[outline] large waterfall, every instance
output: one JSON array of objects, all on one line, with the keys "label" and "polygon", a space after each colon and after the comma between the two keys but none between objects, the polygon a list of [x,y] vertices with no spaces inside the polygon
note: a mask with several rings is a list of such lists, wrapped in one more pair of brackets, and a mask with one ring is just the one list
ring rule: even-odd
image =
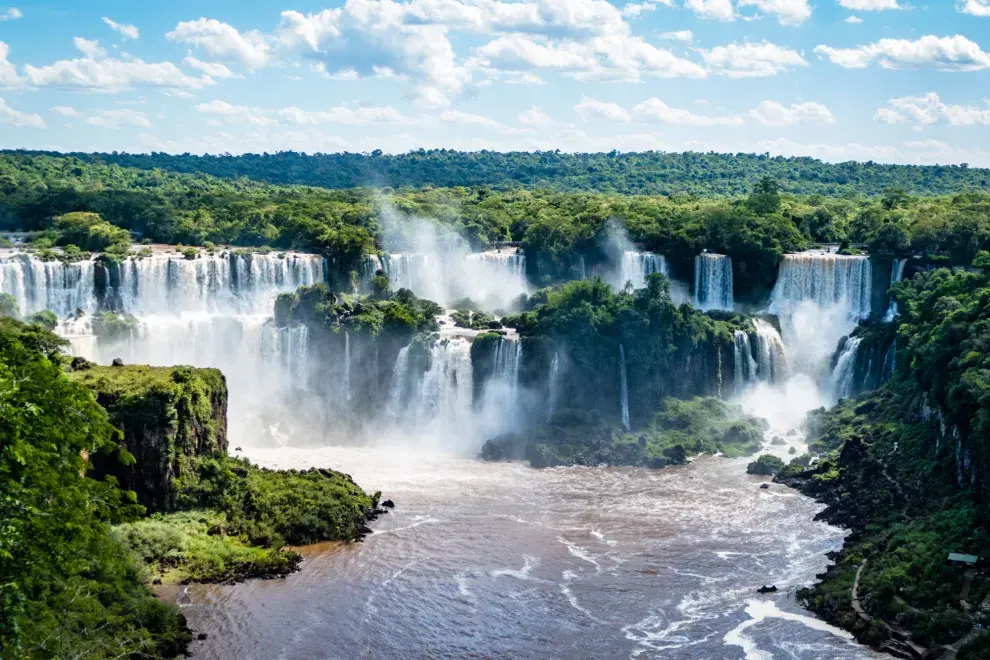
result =
[{"label": "large waterfall", "polygon": [[385,254],[382,259],[382,268],[389,277],[392,289],[406,288],[420,296],[444,304],[449,304],[459,299],[468,297],[490,309],[507,308],[515,299],[531,290],[526,275],[525,255],[514,249],[472,253],[461,250],[440,250],[429,253],[397,253]]},{"label": "large waterfall", "polygon": [[669,276],[668,265],[665,256],[650,252],[642,252],[627,250],[622,253],[619,276],[616,282],[617,288],[624,288],[628,282],[635,289],[645,288],[648,275],[657,273]]},{"label": "large waterfall", "polygon": [[855,394],[855,383],[856,363],[859,347],[862,340],[858,337],[851,337],[846,340],[832,373],[830,380],[830,388],[833,399],[847,398]]},{"label": "large waterfall", "polygon": [[732,261],[728,256],[706,252],[695,257],[694,301],[697,308],[704,310],[732,310],[734,298]]},{"label": "large waterfall", "polygon": [[753,334],[739,330],[734,333],[734,388],[737,395],[743,393],[748,386],[757,383],[783,383],[788,376],[787,359],[781,338],[775,327],[764,319],[757,318],[753,320]]},{"label": "large waterfall", "polygon": [[[322,257],[312,255],[231,253],[202,255],[190,260],[175,252],[157,252],[151,256],[129,258],[112,267],[91,259],[69,264],[53,261],[44,262],[25,254],[14,254],[0,261],[0,291],[15,295],[24,314],[50,309],[62,319],[57,331],[68,338],[73,351],[105,365],[118,356],[126,362],[159,365],[185,364],[220,368],[227,378],[231,394],[231,428],[236,437],[254,437],[275,418],[276,394],[291,391],[305,372],[307,335],[303,329],[275,329],[269,321],[277,294],[324,280],[325,268]],[[134,317],[106,328],[99,313],[109,310]]]},{"label": "large waterfall", "polygon": [[859,321],[869,317],[871,309],[871,294],[872,276],[870,262],[866,256],[843,256],[826,253],[802,253],[784,256],[771,298],[770,311],[779,316],[792,371],[806,374],[814,380],[819,381],[827,376],[830,359],[840,339],[850,333]]}]

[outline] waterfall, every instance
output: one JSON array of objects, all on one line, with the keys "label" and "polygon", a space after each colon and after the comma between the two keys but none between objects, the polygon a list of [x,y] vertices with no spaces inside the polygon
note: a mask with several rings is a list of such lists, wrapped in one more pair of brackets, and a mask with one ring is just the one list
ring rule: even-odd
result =
[{"label": "waterfall", "polygon": [[620,394],[621,416],[621,422],[626,431],[631,431],[630,421],[628,395],[628,390],[627,375],[624,346],[620,343]]},{"label": "waterfall", "polygon": [[515,249],[469,253],[457,246],[426,254],[397,253],[384,255],[382,266],[389,277],[394,291],[405,287],[420,296],[445,305],[459,299],[469,297],[488,308],[493,309],[508,307],[519,295],[529,293],[531,288],[526,277],[526,259],[523,253]]},{"label": "waterfall", "polygon": [[351,401],[351,356],[349,334],[346,329],[344,332],[345,345],[344,368],[344,375],[343,384],[345,395],[345,401]]},{"label": "waterfall", "polygon": [[16,300],[23,316],[48,309],[61,317],[72,315],[77,309],[90,310],[96,307],[95,260],[89,259],[73,263],[63,263],[59,261],[43,261],[31,255],[18,252],[0,256],[0,293],[11,294]]},{"label": "waterfall", "polygon": [[827,253],[802,253],[785,255],[781,263],[776,284],[771,295],[770,311],[779,316],[792,372],[807,374],[814,382],[827,378],[829,362],[840,339],[849,334],[858,322],[869,317],[871,308],[871,264],[866,256],[843,256]]},{"label": "waterfall", "polygon": [[[904,274],[905,269],[908,259],[900,259],[893,262],[890,282],[891,286],[902,279]],[[886,322],[891,322],[898,315],[897,302],[891,298],[888,309],[883,320]]]},{"label": "waterfall", "polygon": [[559,385],[559,354],[555,352],[551,361],[548,383],[548,411],[547,420],[549,423],[557,409],[559,393],[558,391]]},{"label": "waterfall", "polygon": [[862,340],[860,337],[848,337],[833,370],[830,380],[832,399],[849,398],[855,394],[855,383],[856,361],[859,347]]},{"label": "waterfall", "polygon": [[619,280],[616,284],[619,289],[624,288],[626,284],[631,282],[634,289],[645,288],[648,275],[655,273],[668,275],[668,266],[664,256],[650,252],[640,252],[627,250],[623,252],[621,260]]},{"label": "waterfall", "polygon": [[752,355],[751,345],[749,336],[745,331],[737,330],[734,334],[734,389],[736,394],[743,392],[746,386],[756,380],[758,372],[757,364]]},{"label": "waterfall", "polygon": [[482,388],[482,395],[476,407],[480,417],[475,420],[475,428],[485,437],[477,439],[482,440],[507,432],[519,430],[521,417],[520,412],[520,396],[519,377],[522,360],[522,345],[520,341],[503,338],[493,345],[492,369]]},{"label": "waterfall", "polygon": [[394,422],[399,422],[405,406],[409,363],[409,354],[411,345],[407,345],[399,351],[393,369],[387,409],[389,419]]},{"label": "waterfall", "polygon": [[755,349],[756,359],[756,375],[761,382],[773,383],[783,382],[788,376],[788,367],[786,354],[781,336],[773,325],[762,319],[754,318],[753,323],[756,333]]},{"label": "waterfall", "polygon": [[694,283],[695,301],[695,306],[703,310],[732,310],[734,297],[733,290],[733,273],[731,260],[728,256],[706,252],[695,257],[695,279]]},{"label": "waterfall", "polygon": [[473,375],[469,341],[461,337],[441,336],[432,347],[430,368],[423,374],[417,396],[412,397],[404,418],[418,430],[441,439],[458,439],[475,436],[476,432],[472,423]]}]

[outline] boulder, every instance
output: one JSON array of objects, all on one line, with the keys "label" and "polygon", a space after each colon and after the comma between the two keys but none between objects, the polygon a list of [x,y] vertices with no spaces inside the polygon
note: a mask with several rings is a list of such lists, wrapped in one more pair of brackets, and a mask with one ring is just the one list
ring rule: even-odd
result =
[{"label": "boulder", "polygon": [[112,362],[112,366],[115,367],[121,367],[125,366],[123,360],[120,358],[114,358]]},{"label": "boulder", "polygon": [[385,507],[390,509],[395,507],[395,505],[393,501],[389,499],[381,503],[381,506]]},{"label": "boulder", "polygon": [[761,594],[776,593],[778,590],[776,586],[768,586],[765,585],[756,591]]}]

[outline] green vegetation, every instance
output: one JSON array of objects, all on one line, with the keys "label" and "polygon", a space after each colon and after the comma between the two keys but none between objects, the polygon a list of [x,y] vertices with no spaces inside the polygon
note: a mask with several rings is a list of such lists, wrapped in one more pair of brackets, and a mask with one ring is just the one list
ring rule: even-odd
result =
[{"label": "green vegetation", "polygon": [[758,456],[757,460],[752,462],[747,465],[747,474],[767,476],[773,476],[785,468],[785,464],[780,458],[767,454]]},{"label": "green vegetation", "polygon": [[27,320],[30,323],[39,325],[49,331],[54,330],[58,324],[58,319],[56,315],[49,310],[43,310],[45,311],[38,312],[29,316]]},{"label": "green vegetation", "polygon": [[[236,156],[204,156],[155,154],[72,154],[91,163],[104,163],[150,170],[208,174],[229,179],[245,178],[283,184],[302,184],[331,188],[353,188],[381,180],[392,186],[435,187],[490,185],[499,188],[531,187],[564,190],[600,190],[628,194],[663,194],[724,195],[743,194],[764,175],[787,183],[789,189],[805,194],[826,194],[840,196],[848,192],[877,195],[890,187],[900,187],[921,194],[940,194],[987,186],[990,180],[986,170],[961,166],[907,166],[849,162],[831,165],[811,158],[770,157],[762,154],[670,153],[659,152],[570,154],[557,152],[468,153],[444,150],[419,150],[404,154],[329,154],[309,155],[291,152]],[[7,152],[20,155],[31,152]]]},{"label": "green vegetation", "polygon": [[18,320],[20,317],[20,310],[17,301],[12,294],[6,293],[0,293],[0,318],[8,318]]},{"label": "green vegetation", "polygon": [[[891,636],[878,620],[910,632],[914,641],[930,648],[956,641],[981,622],[979,604],[990,596],[990,580],[978,573],[968,588],[971,615],[959,604],[966,580],[966,569],[946,561],[950,551],[986,557],[990,548],[990,360],[990,322],[986,311],[990,302],[990,255],[980,252],[974,261],[977,272],[939,270],[919,274],[894,286],[893,294],[901,313],[895,328],[871,327],[864,330],[864,341],[896,343],[893,378],[883,387],[809,416],[809,447],[823,457],[807,469],[796,463],[778,477],[827,503],[824,519],[853,529],[842,554],[821,584],[799,594],[819,615],[855,631],[862,640],[877,644]],[[865,559],[860,586],[860,601],[876,622],[869,626],[852,611],[850,590],[854,575]]]},{"label": "green vegetation", "polygon": [[156,600],[142,582],[140,565],[112,537],[110,524],[134,519],[140,509],[112,481],[80,477],[87,469],[86,453],[116,451],[114,430],[106,414],[87,390],[65,377],[56,354],[63,342],[39,327],[0,319],[0,485],[0,637],[0,654],[4,657],[48,658],[57,657],[115,658],[120,656],[173,657],[189,642],[183,618],[176,608]]},{"label": "green vegetation", "polygon": [[509,434],[494,438],[485,443],[481,455],[485,460],[525,459],[535,468],[563,465],[623,465],[662,468],[669,464],[684,464],[690,455],[721,452],[730,457],[752,454],[760,448],[766,427],[764,420],[745,415],[741,408],[712,397],[686,401],[670,398],[666,399],[650,424],[633,433],[623,432],[605,421],[596,411],[586,412],[570,408],[558,410],[545,427],[523,435]]}]

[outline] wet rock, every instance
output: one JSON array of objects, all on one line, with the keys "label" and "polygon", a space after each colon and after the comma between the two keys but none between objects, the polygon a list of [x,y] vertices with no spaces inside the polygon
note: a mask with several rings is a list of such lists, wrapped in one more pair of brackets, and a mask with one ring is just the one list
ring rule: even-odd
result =
[{"label": "wet rock", "polygon": [[781,446],[786,444],[786,442],[779,436],[774,436],[771,442],[771,445],[777,446]]},{"label": "wet rock", "polygon": [[89,361],[82,357],[77,356],[72,359],[71,364],[71,369],[74,371],[81,371],[91,369],[95,364]]},{"label": "wet rock", "polygon": [[797,435],[797,431],[794,429],[790,429],[789,431],[788,429],[787,435],[788,437],[792,437]]},{"label": "wet rock", "polygon": [[760,485],[760,489],[769,489],[769,484],[765,483]]},{"label": "wet rock", "polygon": [[768,586],[764,585],[756,591],[761,594],[776,593],[778,588],[775,586]]},{"label": "wet rock", "polygon": [[209,637],[207,633],[200,633],[197,635],[197,639],[201,641],[205,640]]},{"label": "wet rock", "polygon": [[381,507],[382,506],[386,508],[394,508],[395,506],[394,502],[392,500],[388,499],[381,503]]},{"label": "wet rock", "polygon": [[241,452],[242,450],[242,448],[240,447],[235,447],[235,452]]},{"label": "wet rock", "polygon": [[789,450],[788,453],[792,455],[797,453],[797,452],[796,448],[792,446]]},{"label": "wet rock", "polygon": [[366,525],[362,524],[357,526],[357,534],[364,536],[368,535],[373,533],[373,530]]},{"label": "wet rock", "polygon": [[114,358],[112,362],[112,366],[117,367],[121,367],[125,366],[123,360],[120,358]]}]

